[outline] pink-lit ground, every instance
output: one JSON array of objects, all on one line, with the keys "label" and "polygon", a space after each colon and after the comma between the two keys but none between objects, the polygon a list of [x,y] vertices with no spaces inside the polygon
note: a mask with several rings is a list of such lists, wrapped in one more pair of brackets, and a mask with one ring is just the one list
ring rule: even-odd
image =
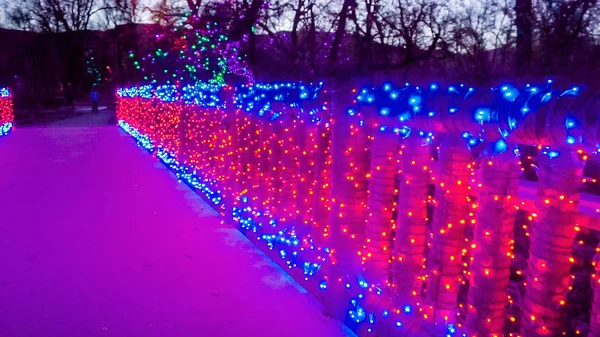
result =
[{"label": "pink-lit ground", "polygon": [[273,337],[296,336],[348,336],[341,324],[322,315],[320,305],[292,281],[233,227],[221,224],[221,220],[209,206],[176,179],[146,152],[135,146],[133,141],[115,126],[67,127],[62,122],[62,127],[18,129],[7,137],[0,138],[0,337],[70,337],[121,336],[126,337],[241,336]]}]

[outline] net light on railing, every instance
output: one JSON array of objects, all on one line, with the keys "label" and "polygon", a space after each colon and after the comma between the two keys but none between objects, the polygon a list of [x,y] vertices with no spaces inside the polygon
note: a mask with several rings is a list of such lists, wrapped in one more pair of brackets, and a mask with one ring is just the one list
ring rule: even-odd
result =
[{"label": "net light on railing", "polygon": [[0,136],[4,136],[14,129],[14,124],[13,105],[12,98],[12,93],[8,88],[4,87],[0,87]]},{"label": "net light on railing", "polygon": [[[323,84],[279,83],[228,88],[234,93],[230,101],[215,87],[166,86],[119,89],[119,125],[176,173],[177,177],[203,194],[222,214],[233,219],[247,236],[276,253],[292,272],[297,271],[308,284],[323,292],[331,292],[341,288],[349,294],[347,317],[359,327],[366,326],[367,332],[374,332],[378,323],[386,320],[399,329],[416,316],[432,321],[432,308],[420,299],[420,293],[410,293],[413,300],[400,304],[387,302],[384,309],[370,305],[372,298],[389,298],[397,285],[392,282],[377,284],[360,274],[331,279],[328,271],[338,263],[338,253],[330,240],[331,229],[326,221],[320,223],[313,215],[317,204],[322,203],[329,211],[335,203],[342,226],[340,233],[350,240],[361,241],[355,259],[361,265],[371,257],[359,228],[347,225],[355,212],[367,210],[366,203],[350,205],[329,198],[326,193],[331,175],[331,128],[337,121],[331,115]],[[359,192],[372,174],[362,161],[365,151],[371,147],[379,132],[392,133],[398,140],[415,136],[428,144],[437,143],[441,135],[455,133],[471,148],[482,148],[481,152],[492,157],[505,153],[517,156],[515,142],[530,139],[519,129],[537,112],[560,99],[577,98],[581,90],[572,88],[564,95],[551,94],[548,88],[526,86],[520,89],[507,85],[485,90],[458,85],[443,89],[437,84],[421,87],[405,84],[402,88],[386,82],[382,87],[370,87],[356,90],[355,105],[343,110],[349,121],[345,130],[350,138],[362,140],[345,144],[343,149],[347,164],[344,179]],[[445,283],[442,288],[451,292],[468,277],[475,243],[466,241],[462,253],[446,257],[464,266],[463,275],[454,283]],[[451,196],[457,189],[485,188],[476,178],[446,182],[431,174],[431,182]],[[563,144],[546,144],[541,152],[551,158],[583,142],[569,132]],[[476,203],[469,201],[473,205],[460,223],[445,223],[437,235],[446,235],[459,225],[475,224]],[[445,335],[466,334],[459,319],[445,316]],[[578,131],[584,126],[580,117],[564,115],[564,130]],[[466,164],[469,178],[474,174],[475,164],[470,161]],[[423,195],[424,205],[434,205],[439,201]],[[483,277],[495,277],[494,269],[482,269]],[[423,172],[433,173],[427,163],[418,163]],[[509,202],[510,196],[496,196],[495,202]],[[428,273],[420,273],[419,282],[427,282]],[[151,106],[147,101],[157,99],[159,105]],[[393,258],[402,261],[402,256],[390,256],[390,265]],[[495,160],[489,159],[488,166],[496,166]],[[318,157],[320,170],[314,170]],[[391,236],[386,230],[380,235]],[[422,260],[424,270],[428,261]],[[316,181],[321,174],[324,180]],[[392,219],[390,228],[396,225]]]}]

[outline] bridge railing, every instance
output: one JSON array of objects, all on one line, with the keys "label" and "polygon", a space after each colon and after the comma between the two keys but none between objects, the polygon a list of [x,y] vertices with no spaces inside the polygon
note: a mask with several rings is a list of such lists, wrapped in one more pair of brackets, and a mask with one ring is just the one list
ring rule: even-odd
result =
[{"label": "bridge railing", "polygon": [[[600,97],[575,86],[559,93],[548,84],[518,88],[506,85],[484,90],[457,85],[442,89],[436,83],[425,87],[386,84],[349,90],[329,90],[322,84],[280,83],[220,88],[212,85],[139,87],[118,90],[117,115],[120,126],[206,198],[224,216],[231,217],[251,240],[270,251],[274,260],[323,301],[329,314],[342,320],[362,335],[385,336],[491,336],[512,333],[530,337],[567,333],[564,311],[573,282],[572,267],[581,257],[573,253],[574,241],[583,228],[598,230],[597,211],[580,210],[583,163],[589,153],[598,151]],[[522,181],[517,145],[535,145],[540,149],[538,182],[534,187]],[[596,290],[590,314],[589,336],[600,335],[600,290]],[[515,232],[529,238],[527,253],[517,253]],[[598,284],[598,278],[592,278],[592,287]]]},{"label": "bridge railing", "polygon": [[0,136],[3,136],[7,134],[12,130],[14,121],[13,107],[12,96],[10,91],[8,88],[0,86]]}]

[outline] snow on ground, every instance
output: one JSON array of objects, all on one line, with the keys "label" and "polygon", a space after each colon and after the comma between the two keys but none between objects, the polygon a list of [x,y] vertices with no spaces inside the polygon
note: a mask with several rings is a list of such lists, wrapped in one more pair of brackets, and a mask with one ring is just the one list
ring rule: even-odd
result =
[{"label": "snow on ground", "polygon": [[91,107],[89,111],[84,108],[78,108],[77,111],[78,116],[52,122],[49,126],[58,127],[88,126],[93,126],[106,125],[110,124],[111,118],[114,114],[114,110],[110,110],[105,107],[100,107],[99,113],[95,114],[91,114]]},{"label": "snow on ground", "polygon": [[88,105],[76,105],[74,115],[69,116],[69,108],[28,111],[15,110],[17,125],[25,126],[43,126],[47,125],[60,126],[79,126],[102,125],[106,125],[109,121],[111,116],[114,116],[114,109],[104,106],[98,108],[100,114],[92,114],[92,107]]},{"label": "snow on ground", "polygon": [[[209,206],[183,184],[178,184],[170,173],[115,126],[20,128],[0,140],[0,337],[143,337],[228,336],[291,337],[350,336],[341,323],[322,316],[320,305],[250,243],[233,227],[221,224],[221,220]],[[82,125],[82,120],[74,120],[71,125]],[[99,116],[85,117],[90,122]]]}]

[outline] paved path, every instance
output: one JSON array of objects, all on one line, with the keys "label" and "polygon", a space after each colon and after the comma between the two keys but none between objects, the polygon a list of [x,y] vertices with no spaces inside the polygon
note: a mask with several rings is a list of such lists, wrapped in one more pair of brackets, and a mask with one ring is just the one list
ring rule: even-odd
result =
[{"label": "paved path", "polygon": [[71,127],[63,123],[62,127],[22,128],[0,139],[0,337],[148,337],[221,336],[294,337],[347,336],[340,323],[322,316],[319,304],[301,289],[236,230],[221,223],[215,212],[153,159],[115,126]]}]

